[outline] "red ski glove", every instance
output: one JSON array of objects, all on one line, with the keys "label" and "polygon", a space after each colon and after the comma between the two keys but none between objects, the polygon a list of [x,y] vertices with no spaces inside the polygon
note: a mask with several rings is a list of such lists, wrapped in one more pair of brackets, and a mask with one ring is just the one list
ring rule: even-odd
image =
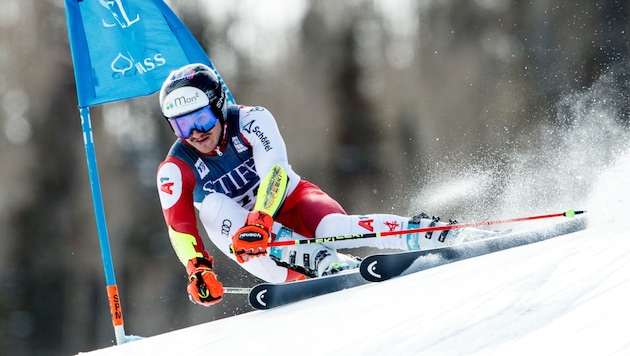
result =
[{"label": "red ski glove", "polygon": [[211,257],[207,259],[199,257],[188,261],[186,269],[189,276],[189,282],[187,288],[190,300],[194,303],[206,306],[218,303],[222,300],[223,292],[223,285],[217,278],[215,274],[212,270],[212,264],[213,260]]},{"label": "red ski glove", "polygon": [[231,249],[236,256],[238,262],[243,263],[249,260],[250,257],[257,257],[267,255],[267,246],[270,239],[272,224],[273,226],[273,218],[269,215],[260,211],[251,211],[248,215],[245,225],[234,233]]}]

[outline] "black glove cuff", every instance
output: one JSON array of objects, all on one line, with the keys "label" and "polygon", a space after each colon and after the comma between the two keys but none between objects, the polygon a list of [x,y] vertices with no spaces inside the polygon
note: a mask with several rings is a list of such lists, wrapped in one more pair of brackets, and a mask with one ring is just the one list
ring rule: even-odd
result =
[{"label": "black glove cuff", "polygon": [[192,258],[193,264],[195,267],[205,266],[204,267],[212,268],[213,266],[212,259],[207,259],[202,257],[198,257],[193,259]]},{"label": "black glove cuff", "polygon": [[189,260],[186,266],[186,270],[189,276],[194,272],[196,268],[201,267],[206,267],[212,269],[213,265],[213,261],[212,257],[211,257],[207,259],[203,257],[197,257],[190,260]]}]

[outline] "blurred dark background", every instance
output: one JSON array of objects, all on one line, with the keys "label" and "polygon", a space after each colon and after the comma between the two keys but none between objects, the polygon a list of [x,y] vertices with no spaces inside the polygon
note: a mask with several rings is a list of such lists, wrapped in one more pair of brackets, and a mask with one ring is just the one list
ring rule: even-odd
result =
[{"label": "blurred dark background", "polygon": [[[465,203],[419,201],[419,196],[433,195],[435,178],[469,164],[508,165],[512,154],[537,146],[541,127],[570,127],[571,115],[563,114],[563,100],[591,88],[602,75],[609,79],[608,106],[615,108],[620,127],[628,125],[628,5],[627,1],[552,0],[516,1],[487,0],[465,1],[270,1],[173,0],[168,2],[208,52],[239,104],[266,106],[274,113],[286,140],[292,165],[299,174],[323,187],[351,213],[391,212],[403,215],[417,213],[418,206],[431,214],[476,216]],[[0,250],[0,355],[66,355],[114,345],[114,339],[91,197],[62,0],[4,0],[0,17]],[[226,296],[224,303],[212,308],[197,307],[187,300],[185,272],[170,247],[155,185],[155,170],[175,138],[160,115],[156,95],[92,108],[92,121],[111,246],[127,333],[149,336],[250,311],[245,296]],[[236,265],[218,256],[217,271],[226,286],[251,286],[256,280],[242,273]],[[490,203],[492,192],[481,198]],[[481,218],[489,213],[476,211]]]}]

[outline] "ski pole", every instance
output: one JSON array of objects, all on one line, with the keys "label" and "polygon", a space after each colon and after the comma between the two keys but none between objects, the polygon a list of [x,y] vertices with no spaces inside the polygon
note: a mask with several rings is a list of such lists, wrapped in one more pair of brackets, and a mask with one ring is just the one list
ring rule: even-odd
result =
[{"label": "ski pole", "polygon": [[252,288],[244,287],[224,287],[223,289],[224,293],[229,294],[249,294]]},{"label": "ski pole", "polygon": [[396,231],[392,231],[376,232],[360,234],[343,235],[319,238],[315,238],[294,240],[277,241],[269,243],[268,246],[272,247],[279,246],[286,246],[304,244],[316,244],[327,243],[346,240],[368,238],[383,237],[397,235],[428,232],[457,229],[472,227],[494,225],[531,220],[561,217],[567,217],[572,218],[576,215],[585,213],[587,211],[576,211],[572,209],[561,213],[523,217],[501,220],[476,222],[470,223],[457,224],[409,229]]}]

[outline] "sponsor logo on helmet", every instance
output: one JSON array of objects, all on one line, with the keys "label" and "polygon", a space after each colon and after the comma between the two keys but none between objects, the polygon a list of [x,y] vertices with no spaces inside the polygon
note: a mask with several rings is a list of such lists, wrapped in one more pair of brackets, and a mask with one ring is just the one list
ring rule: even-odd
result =
[{"label": "sponsor logo on helmet", "polygon": [[174,117],[189,113],[208,105],[209,102],[208,98],[202,90],[194,87],[182,87],[174,90],[166,96],[162,105],[162,111],[165,117]]},{"label": "sponsor logo on helmet", "polygon": [[220,109],[223,107],[225,98],[225,94],[222,88],[221,87],[220,94],[217,101],[216,102],[215,106]]}]

